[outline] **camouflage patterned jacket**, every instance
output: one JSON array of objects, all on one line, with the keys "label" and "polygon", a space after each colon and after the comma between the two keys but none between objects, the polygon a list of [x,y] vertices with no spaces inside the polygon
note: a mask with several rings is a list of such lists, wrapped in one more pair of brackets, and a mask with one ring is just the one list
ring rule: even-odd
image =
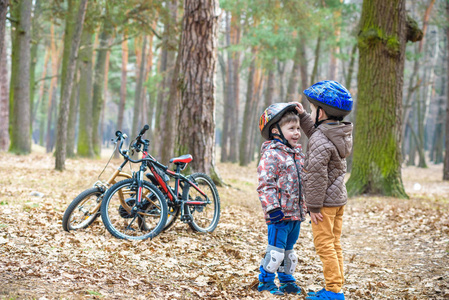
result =
[{"label": "camouflage patterned jacket", "polygon": [[284,214],[286,220],[295,220],[304,221],[306,210],[301,184],[300,176],[304,163],[304,157],[301,146],[299,145],[292,149],[278,141],[272,140],[263,143],[261,149],[261,158],[257,169],[258,173],[259,184],[257,189],[265,216],[266,222],[270,224],[268,212],[280,207]]}]

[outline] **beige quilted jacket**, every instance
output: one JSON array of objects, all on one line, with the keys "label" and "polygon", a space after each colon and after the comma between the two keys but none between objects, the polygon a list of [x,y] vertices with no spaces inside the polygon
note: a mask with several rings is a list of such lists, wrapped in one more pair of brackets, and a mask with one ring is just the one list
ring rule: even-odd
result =
[{"label": "beige quilted jacket", "polygon": [[304,176],[305,200],[307,208],[310,212],[319,213],[322,206],[331,207],[341,206],[347,204],[347,193],[344,179],[346,172],[346,157],[348,157],[352,149],[352,136],[353,124],[346,122],[339,122],[322,124],[315,129],[314,124],[308,113],[303,113],[300,117],[301,123],[301,127],[309,139],[304,169]]}]

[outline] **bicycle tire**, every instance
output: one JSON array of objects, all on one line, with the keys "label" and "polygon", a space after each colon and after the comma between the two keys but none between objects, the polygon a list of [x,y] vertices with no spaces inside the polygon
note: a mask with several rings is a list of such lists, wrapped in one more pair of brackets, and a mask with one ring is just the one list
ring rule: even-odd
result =
[{"label": "bicycle tire", "polygon": [[[143,208],[137,210],[136,203],[136,197],[137,184],[134,178],[122,180],[110,187],[104,196],[101,207],[101,214],[103,222],[107,230],[115,237],[120,239],[135,240],[139,240],[152,239],[160,233],[166,223],[168,210],[165,198],[156,186],[146,181],[143,181],[142,201],[146,201]],[[136,211],[131,210],[136,207]]]},{"label": "bicycle tire", "polygon": [[[187,178],[195,182],[198,186],[207,196],[210,199],[211,203],[204,205],[191,205],[185,204],[184,211],[192,216],[191,222],[187,222],[191,228],[196,231],[205,233],[214,231],[218,224],[220,216],[220,201],[217,189],[213,181],[208,175],[201,173],[194,173]],[[188,184],[186,184],[183,190],[183,199],[188,199],[188,201],[206,201],[203,195],[194,188]]]},{"label": "bicycle tire", "polygon": [[[69,205],[64,213],[62,221],[62,226],[64,230],[68,232],[72,230],[84,229],[88,227],[96,220],[100,213],[100,207],[94,211],[91,211],[91,209],[95,209],[101,201],[104,193],[99,187],[95,187],[86,190],[80,193]],[[88,209],[83,208],[86,203],[89,203]],[[78,216],[74,216],[76,212],[82,212]],[[79,220],[79,224],[75,223]]]},{"label": "bicycle tire", "polygon": [[163,229],[163,232],[167,231],[169,229],[174,225],[180,214],[181,210],[179,206],[172,206],[168,208],[168,214],[166,223]]}]

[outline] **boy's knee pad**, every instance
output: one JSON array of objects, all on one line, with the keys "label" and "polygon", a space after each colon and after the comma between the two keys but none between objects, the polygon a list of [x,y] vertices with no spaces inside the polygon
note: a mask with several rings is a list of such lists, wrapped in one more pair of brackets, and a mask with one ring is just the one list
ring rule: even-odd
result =
[{"label": "boy's knee pad", "polygon": [[270,273],[275,273],[278,269],[284,259],[284,249],[279,248],[269,245],[268,245],[264,259],[262,259],[262,263],[261,263],[265,271],[269,272]]},{"label": "boy's knee pad", "polygon": [[294,272],[297,265],[298,261],[296,254],[294,251],[295,250],[288,250],[286,251],[285,252],[284,264],[284,268],[283,272],[286,274],[293,275]]}]

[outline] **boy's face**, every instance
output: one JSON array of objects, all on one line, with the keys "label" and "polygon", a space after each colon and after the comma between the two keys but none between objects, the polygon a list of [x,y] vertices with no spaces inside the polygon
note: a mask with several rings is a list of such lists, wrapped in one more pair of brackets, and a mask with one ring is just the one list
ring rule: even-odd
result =
[{"label": "boy's face", "polygon": [[[299,143],[299,140],[301,136],[300,129],[300,125],[299,121],[292,121],[290,122],[285,124],[280,127],[283,134],[285,138],[293,148],[295,146]],[[275,127],[272,131],[279,134],[278,130]]]}]

